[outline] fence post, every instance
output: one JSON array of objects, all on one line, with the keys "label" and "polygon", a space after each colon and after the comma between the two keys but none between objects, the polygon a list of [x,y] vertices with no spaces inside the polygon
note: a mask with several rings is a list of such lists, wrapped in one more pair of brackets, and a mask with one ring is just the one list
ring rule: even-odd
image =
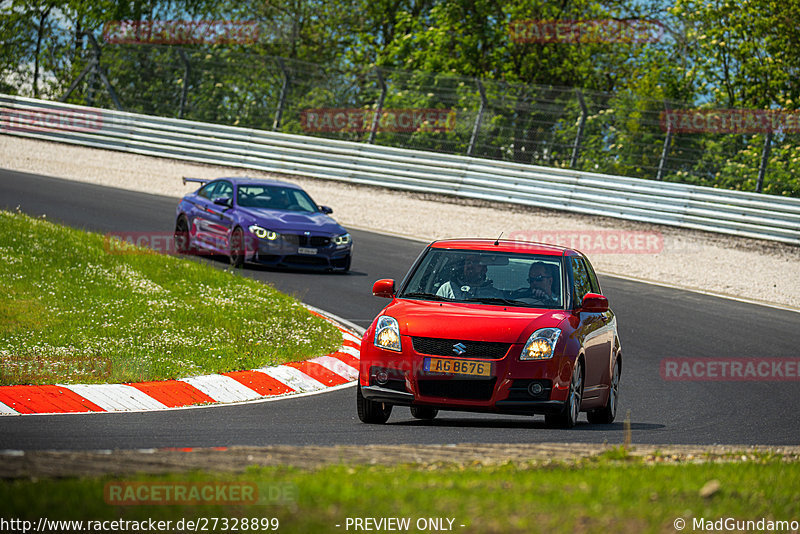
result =
[{"label": "fence post", "polygon": [[[114,104],[119,111],[124,111],[119,99],[114,89],[100,64],[101,49],[94,36],[91,32],[83,32],[81,35],[87,36],[94,53],[92,58],[89,63],[80,74],[72,83],[67,91],[60,99],[63,103],[67,99],[86,75],[91,73],[92,76],[99,76],[108,91],[111,98]],[[93,91],[94,81],[90,79],[89,86],[87,93],[87,105],[93,105]]]},{"label": "fence post", "polygon": [[477,116],[473,128],[467,152],[467,156],[471,156],[473,155],[480,127],[487,102],[484,86],[479,78],[476,82],[479,92],[481,101]]},{"label": "fence post", "polygon": [[581,89],[576,89],[576,91],[581,109],[581,115],[573,147],[570,164],[570,168],[576,168],[578,160],[580,148],[580,142],[582,138],[586,120],[588,113]]},{"label": "fence post", "polygon": [[763,183],[771,149],[772,133],[771,128],[766,134],[763,148],[756,187],[756,193],[762,193]]},{"label": "fence post", "polygon": [[279,65],[283,74],[283,78],[278,105],[272,128],[275,131],[279,130],[288,87],[290,75],[282,58],[278,58]]},{"label": "fence post", "polygon": [[387,90],[384,78],[380,69],[376,67],[376,72],[381,92],[377,103],[377,107],[374,115],[370,133],[368,140],[368,144],[374,144],[375,139],[380,117],[382,113],[383,106]]},{"label": "fence post", "polygon": [[95,59],[96,58],[92,57],[86,66],[78,76],[71,84],[67,91],[65,93],[59,100],[61,102],[65,102],[83,79],[87,74],[95,68]]},{"label": "fence post", "polygon": [[[663,177],[663,173],[666,160],[671,142],[672,134],[671,122],[667,116],[664,121],[667,125],[667,130],[657,171],[656,180],[661,181]],[[669,113],[669,105],[665,100],[664,104],[665,108],[665,113]]]},{"label": "fence post", "polygon": [[95,67],[92,72],[98,75],[105,86],[112,100],[119,111],[124,111],[119,99],[113,87],[107,77],[100,63],[101,49],[94,36],[92,33],[86,33],[90,43],[95,52]]},{"label": "fence post", "polygon": [[178,48],[178,52],[184,66],[183,80],[178,118],[183,119],[184,117],[186,104],[188,93],[188,79],[190,75],[190,62],[183,49]]}]

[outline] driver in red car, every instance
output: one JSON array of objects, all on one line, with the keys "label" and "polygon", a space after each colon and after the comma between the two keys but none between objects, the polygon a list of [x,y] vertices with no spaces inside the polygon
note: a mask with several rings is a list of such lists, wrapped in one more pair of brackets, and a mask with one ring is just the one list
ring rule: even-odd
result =
[{"label": "driver in red car", "polygon": [[486,280],[487,266],[482,262],[479,254],[466,255],[455,268],[455,275],[453,279],[442,284],[436,292],[437,296],[455,300],[463,300],[471,298],[490,297],[499,297],[500,293],[493,285],[492,280]]}]

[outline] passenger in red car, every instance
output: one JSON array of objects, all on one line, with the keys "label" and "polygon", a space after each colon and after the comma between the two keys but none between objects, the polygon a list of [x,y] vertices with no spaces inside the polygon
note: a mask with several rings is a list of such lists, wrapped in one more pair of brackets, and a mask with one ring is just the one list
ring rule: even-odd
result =
[{"label": "passenger in red car", "polygon": [[477,254],[465,256],[455,270],[455,275],[453,279],[445,283],[437,290],[436,295],[447,298],[457,300],[461,300],[479,297],[494,297],[499,296],[499,291],[493,287],[493,282],[486,279],[487,266],[481,262],[481,256]]},{"label": "passenger in red car", "polygon": [[559,296],[554,287],[555,278],[551,266],[541,262],[533,262],[529,269],[528,279],[530,286],[526,288],[519,289],[512,293],[511,299],[526,298],[533,298],[544,302],[557,301]]}]

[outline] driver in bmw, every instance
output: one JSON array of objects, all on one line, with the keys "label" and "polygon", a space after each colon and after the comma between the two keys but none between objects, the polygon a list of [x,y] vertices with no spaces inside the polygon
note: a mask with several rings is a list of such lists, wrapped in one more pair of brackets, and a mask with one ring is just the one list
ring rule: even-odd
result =
[{"label": "driver in bmw", "polygon": [[476,254],[467,256],[460,261],[461,265],[456,269],[456,273],[453,279],[444,283],[436,292],[437,296],[455,300],[462,300],[471,298],[492,297],[500,297],[500,292],[493,285],[492,281],[486,279],[487,267],[481,260],[481,255]]}]

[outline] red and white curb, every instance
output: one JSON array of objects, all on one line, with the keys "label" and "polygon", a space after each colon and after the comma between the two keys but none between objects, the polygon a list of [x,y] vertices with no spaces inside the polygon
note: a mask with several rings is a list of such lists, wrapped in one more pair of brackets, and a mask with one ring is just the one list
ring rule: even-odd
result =
[{"label": "red and white curb", "polygon": [[203,404],[244,402],[273,397],[319,391],[349,383],[357,379],[361,339],[329,315],[310,307],[312,313],[330,321],[342,332],[343,339],[342,346],[335,352],[309,360],[250,370],[192,377],[176,380],[118,384],[97,384],[22,386],[0,386],[0,415],[50,414],[147,411],[186,407]]}]

